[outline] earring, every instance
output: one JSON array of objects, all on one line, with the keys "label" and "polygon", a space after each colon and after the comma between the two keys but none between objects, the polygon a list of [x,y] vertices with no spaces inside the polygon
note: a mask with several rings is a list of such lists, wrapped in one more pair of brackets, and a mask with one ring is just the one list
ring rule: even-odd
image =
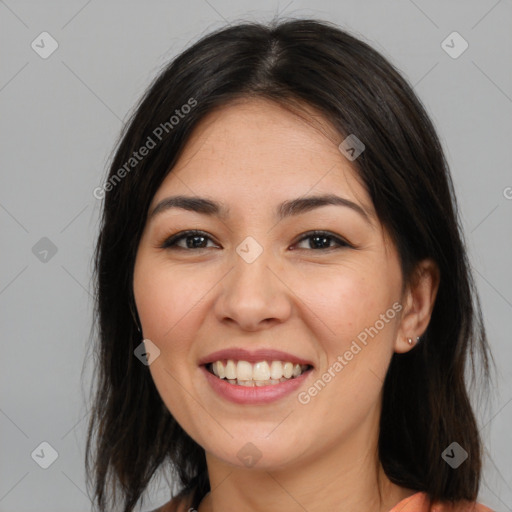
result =
[{"label": "earring", "polygon": [[[408,338],[408,342],[411,346],[413,343],[413,342],[412,338]],[[416,340],[416,342],[419,342],[420,341],[420,337],[417,337]]]}]

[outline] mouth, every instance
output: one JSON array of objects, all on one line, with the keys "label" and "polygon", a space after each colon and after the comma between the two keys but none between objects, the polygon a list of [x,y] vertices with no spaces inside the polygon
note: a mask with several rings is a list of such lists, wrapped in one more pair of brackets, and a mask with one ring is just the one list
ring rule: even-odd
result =
[{"label": "mouth", "polygon": [[225,360],[218,360],[202,365],[209,373],[217,378],[226,382],[237,386],[252,387],[274,386],[297,378],[312,370],[313,366],[309,364],[300,364],[289,361],[273,360],[264,360],[253,363],[243,360],[223,359]]}]

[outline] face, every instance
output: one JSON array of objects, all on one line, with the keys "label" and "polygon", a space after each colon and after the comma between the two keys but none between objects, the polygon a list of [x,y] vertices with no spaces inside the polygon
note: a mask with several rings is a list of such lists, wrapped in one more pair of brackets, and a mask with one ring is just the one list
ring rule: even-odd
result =
[{"label": "face", "polygon": [[[337,149],[341,139],[327,124],[314,126],[279,106],[261,99],[226,106],[205,118],[193,134],[179,160],[155,194],[137,254],[133,282],[136,304],[145,337],[161,351],[149,368],[162,400],[183,429],[214,458],[236,466],[248,465],[248,456],[258,460],[259,467],[286,467],[343,447],[358,448],[361,431],[367,436],[378,427],[383,380],[399,337],[402,279],[397,251],[376,217],[370,197],[358,179],[350,161]],[[222,360],[225,373],[231,356],[238,379],[246,379],[251,370],[260,382],[269,378],[266,366],[284,374],[283,383],[251,387],[234,384],[211,374],[202,363]],[[164,199],[177,195],[205,198],[220,205],[218,213],[210,206],[200,211],[174,206],[151,213]],[[292,208],[289,202],[328,195],[339,196],[346,204],[298,203]],[[297,377],[286,380],[287,362],[307,364],[309,369]],[[233,352],[209,356],[225,348]]]}]

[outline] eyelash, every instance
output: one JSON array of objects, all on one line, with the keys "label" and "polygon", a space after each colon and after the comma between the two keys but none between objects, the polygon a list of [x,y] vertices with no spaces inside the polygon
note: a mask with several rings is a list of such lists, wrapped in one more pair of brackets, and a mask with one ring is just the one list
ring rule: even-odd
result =
[{"label": "eyelash", "polygon": [[[164,243],[159,244],[159,248],[168,250],[175,249],[189,251],[198,251],[208,249],[207,247],[193,248],[186,248],[177,246],[176,243],[183,239],[194,236],[201,236],[210,240],[212,240],[210,236],[206,233],[198,230],[188,230],[175,234],[164,240]],[[315,230],[306,233],[295,243],[299,243],[310,238],[317,237],[324,237],[335,241],[338,245],[338,247],[329,247],[325,249],[305,249],[312,251],[320,251],[324,252],[344,248],[355,248],[353,246],[343,239],[327,231]]]}]

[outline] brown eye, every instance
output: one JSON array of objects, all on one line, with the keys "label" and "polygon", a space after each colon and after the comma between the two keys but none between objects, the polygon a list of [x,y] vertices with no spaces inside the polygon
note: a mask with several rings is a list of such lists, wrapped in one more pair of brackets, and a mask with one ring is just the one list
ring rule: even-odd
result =
[{"label": "brown eye", "polygon": [[[211,237],[204,232],[196,230],[190,230],[178,233],[166,239],[159,247],[163,249],[172,249],[195,250],[207,249],[208,241],[213,241]],[[313,231],[307,233],[300,239],[298,243],[308,240],[311,241],[306,249],[318,251],[325,250],[331,250],[346,247],[354,247],[340,237],[326,231]],[[185,246],[179,244],[184,240]],[[334,242],[335,245],[330,245]],[[300,248],[301,250],[306,248]]]},{"label": "brown eye", "polygon": [[[341,238],[329,232],[325,231],[314,231],[308,233],[299,240],[299,242],[306,240],[310,240],[309,247],[307,248],[314,250],[325,250],[334,249],[342,247],[351,247],[353,246]],[[333,240],[338,247],[330,245]]]},{"label": "brown eye", "polygon": [[[160,246],[163,249],[195,249],[206,249],[207,240],[212,240],[207,234],[201,231],[193,230],[186,231],[176,234],[166,239]],[[185,240],[185,247],[177,244],[183,240]]]}]

